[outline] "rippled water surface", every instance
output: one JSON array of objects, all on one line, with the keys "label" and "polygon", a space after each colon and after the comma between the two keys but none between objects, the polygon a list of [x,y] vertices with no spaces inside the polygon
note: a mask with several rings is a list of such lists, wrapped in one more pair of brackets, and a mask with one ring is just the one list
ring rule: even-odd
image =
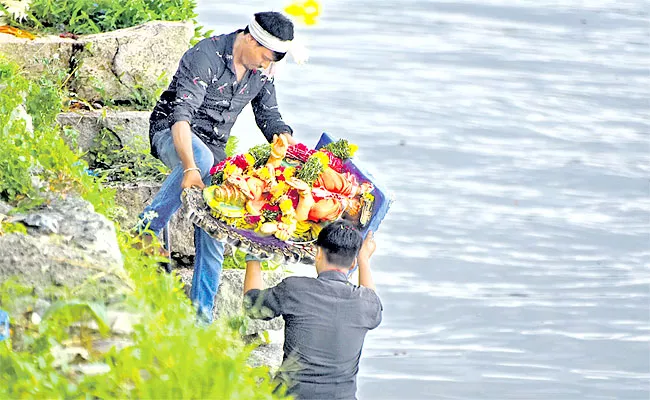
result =
[{"label": "rippled water surface", "polygon": [[[287,65],[277,81],[281,111],[303,142],[315,144],[321,131],[348,138],[360,146],[359,159],[393,191],[396,202],[377,235],[379,246],[373,266],[385,310],[383,324],[367,336],[359,377],[360,399],[647,399],[650,394],[650,121],[650,7],[648,1],[512,1],[500,0],[416,1],[322,0],[323,15],[317,26],[300,29],[313,54],[307,66]],[[285,2],[246,1],[245,5],[201,0],[198,20],[220,33],[244,27],[253,11],[284,8]],[[247,110],[234,130],[245,147],[262,139]]]}]

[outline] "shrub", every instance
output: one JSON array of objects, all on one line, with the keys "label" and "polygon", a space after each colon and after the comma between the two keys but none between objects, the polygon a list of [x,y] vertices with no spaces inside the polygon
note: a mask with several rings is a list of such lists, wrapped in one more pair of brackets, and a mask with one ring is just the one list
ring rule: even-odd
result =
[{"label": "shrub", "polygon": [[56,34],[68,32],[75,34],[91,34],[111,31],[134,26],[153,20],[176,21],[186,21],[193,20],[196,16],[194,10],[197,3],[193,0],[168,0],[164,1],[150,0],[132,0],[126,1],[104,0],[32,0],[25,20],[21,22],[15,19],[10,19],[11,25],[30,30],[36,30]]}]

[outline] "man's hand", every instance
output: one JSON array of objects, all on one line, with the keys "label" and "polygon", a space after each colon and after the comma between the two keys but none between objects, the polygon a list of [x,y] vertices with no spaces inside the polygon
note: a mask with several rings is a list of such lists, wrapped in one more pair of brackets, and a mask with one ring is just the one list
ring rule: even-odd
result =
[{"label": "man's hand", "polygon": [[372,231],[369,231],[366,237],[358,254],[358,259],[360,262],[364,261],[368,261],[376,249],[376,244],[374,240],[374,236]]},{"label": "man's hand", "polygon": [[293,145],[297,144],[297,142],[293,136],[289,133],[288,132],[284,132],[279,135],[284,135],[289,145]]},{"label": "man's hand", "polygon": [[184,189],[193,187],[197,187],[203,189],[205,186],[201,178],[199,171],[195,170],[191,170],[184,173],[184,174],[181,186]]}]

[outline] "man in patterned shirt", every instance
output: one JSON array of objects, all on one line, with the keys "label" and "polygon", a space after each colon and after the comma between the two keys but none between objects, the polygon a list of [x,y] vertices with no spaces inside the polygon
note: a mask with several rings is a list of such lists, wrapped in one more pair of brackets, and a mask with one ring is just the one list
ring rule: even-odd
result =
[{"label": "man in patterned shirt", "polygon": [[[225,147],[232,127],[243,108],[250,102],[259,128],[269,142],[277,135],[285,135],[289,143],[293,145],[292,129],[284,123],[278,109],[273,78],[267,72],[291,50],[295,32],[292,22],[280,13],[272,12],[257,13],[245,29],[203,40],[184,54],[168,88],[161,96],[150,117],[150,134],[151,152],[172,170],[160,190],[141,215],[139,228],[147,226],[157,236],[181,205],[181,190],[191,187],[202,188],[210,182],[210,169],[225,158]],[[196,252],[193,278],[190,298],[197,307],[199,317],[206,322],[211,322],[215,296],[218,289],[223,259],[223,245],[195,225],[194,241]]]}]

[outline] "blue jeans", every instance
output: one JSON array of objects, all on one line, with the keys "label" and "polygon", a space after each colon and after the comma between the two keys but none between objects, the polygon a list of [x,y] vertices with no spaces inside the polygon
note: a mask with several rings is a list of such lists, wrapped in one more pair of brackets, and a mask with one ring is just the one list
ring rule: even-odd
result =
[{"label": "blue jeans", "polygon": [[[176,151],[170,129],[156,132],[151,143],[156,149],[162,162],[171,169],[171,173],[167,177],[150,205],[146,207],[140,216],[141,226],[148,225],[150,230],[159,235],[162,230],[181,206],[181,201],[183,173],[183,166]],[[203,229],[194,226],[195,262],[190,298],[193,303],[197,308],[199,318],[205,322],[210,323],[213,319],[213,307],[219,284],[223,261],[224,245],[207,234]],[[192,149],[195,162],[200,171],[204,184],[209,185],[211,177],[209,172],[214,163],[214,156],[207,146],[196,136],[192,134]]]}]

